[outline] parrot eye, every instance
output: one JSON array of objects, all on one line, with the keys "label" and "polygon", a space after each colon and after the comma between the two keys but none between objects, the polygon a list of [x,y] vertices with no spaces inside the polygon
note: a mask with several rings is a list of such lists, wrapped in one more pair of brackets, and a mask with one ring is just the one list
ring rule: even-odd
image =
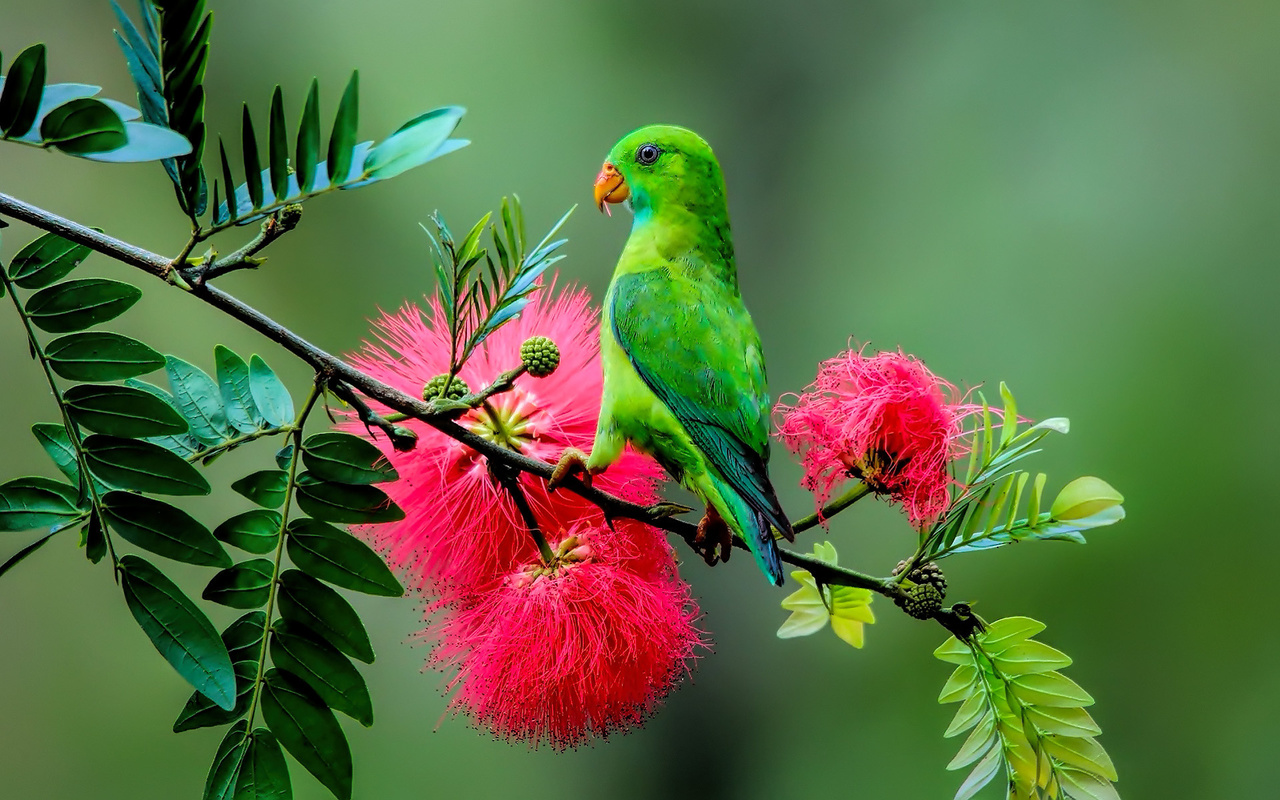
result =
[{"label": "parrot eye", "polygon": [[636,153],[636,159],[639,164],[647,166],[655,163],[662,151],[655,144],[643,144],[638,149]]}]

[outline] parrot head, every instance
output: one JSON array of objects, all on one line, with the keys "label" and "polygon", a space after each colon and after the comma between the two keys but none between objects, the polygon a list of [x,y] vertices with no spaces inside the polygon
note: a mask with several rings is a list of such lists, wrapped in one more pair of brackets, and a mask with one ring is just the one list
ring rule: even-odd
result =
[{"label": "parrot head", "polygon": [[612,148],[595,181],[594,199],[601,212],[609,213],[609,205],[627,202],[632,211],[640,217],[668,205],[678,205],[693,210],[724,211],[724,186],[720,167],[709,145],[697,134],[687,129],[669,125],[651,125],[640,128],[624,137]]}]

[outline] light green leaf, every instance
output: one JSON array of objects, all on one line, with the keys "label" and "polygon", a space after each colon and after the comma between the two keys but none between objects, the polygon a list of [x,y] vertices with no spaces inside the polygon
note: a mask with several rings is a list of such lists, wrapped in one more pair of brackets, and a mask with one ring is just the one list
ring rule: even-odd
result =
[{"label": "light green leaf", "polygon": [[993,660],[1002,673],[1008,676],[1048,672],[1071,665],[1071,659],[1056,649],[1037,641],[1029,640],[1008,647],[998,654],[993,656]]},{"label": "light green leaf", "polygon": [[1050,755],[1062,762],[1100,775],[1114,781],[1118,779],[1115,767],[1109,756],[1098,742],[1093,737],[1073,737],[1047,736],[1043,741],[1044,747]]},{"label": "light green leaf", "polygon": [[1056,771],[1063,785],[1073,800],[1120,800],[1119,794],[1110,782],[1095,774],[1070,767],[1060,767]]},{"label": "light green leaf", "polygon": [[363,169],[368,179],[379,180],[393,177],[433,159],[445,152],[442,147],[465,113],[465,109],[455,106],[448,106],[432,110],[408,122],[390,136],[376,145],[365,158]]},{"label": "light green leaf", "polygon": [[1106,482],[1099,478],[1087,476],[1074,479],[1063,488],[1053,502],[1050,513],[1053,519],[1067,521],[1082,520],[1123,504],[1123,496]]},{"label": "light green leaf", "polygon": [[221,394],[217,383],[201,369],[177,357],[171,355],[165,357],[165,368],[177,408],[189,423],[191,435],[203,443],[213,445],[219,444],[234,435],[222,405]]},{"label": "light green leaf", "polygon": [[1072,707],[1058,707],[1036,706],[1025,709],[1028,717],[1037,730],[1043,733],[1064,736],[1094,736],[1101,733],[1101,729],[1084,708]]},{"label": "light green leaf", "polygon": [[952,672],[940,693],[938,702],[942,704],[960,701],[969,697],[978,687],[978,670],[971,662],[959,666]]},{"label": "light green leaf", "polygon": [[989,783],[999,771],[1003,761],[1000,748],[994,746],[980,762],[974,768],[959,788],[953,800],[968,800]]},{"label": "light green leaf", "polygon": [[994,715],[988,711],[981,716],[979,721],[956,755],[946,766],[946,770],[956,770],[968,765],[979,759],[993,747],[999,748]]},{"label": "light green leaf", "polygon": [[1044,631],[1046,626],[1039,621],[1023,616],[1014,616],[1001,619],[988,625],[985,633],[980,636],[983,647],[988,653],[997,654],[1010,647],[1026,640]]},{"label": "light green leaf", "polygon": [[982,693],[973,693],[966,698],[957,711],[943,737],[950,738],[971,728],[980,720],[987,709],[986,695]]},{"label": "light green leaf", "polygon": [[292,398],[284,385],[266,363],[256,354],[250,358],[250,371],[251,393],[262,416],[274,427],[280,427],[291,424],[295,414]]},{"label": "light green leaf", "polygon": [[959,665],[972,664],[973,658],[972,652],[968,646],[952,636],[934,651],[934,656],[943,661]]},{"label": "light green leaf", "polygon": [[243,433],[251,433],[268,425],[258,408],[252,394],[249,366],[240,356],[222,345],[216,345],[215,352],[216,376],[227,420],[235,429]]},{"label": "light green leaf", "polygon": [[1025,704],[1055,707],[1076,707],[1092,705],[1095,701],[1087,692],[1072,680],[1056,672],[1038,673],[1016,676],[1011,679],[1015,695]]}]

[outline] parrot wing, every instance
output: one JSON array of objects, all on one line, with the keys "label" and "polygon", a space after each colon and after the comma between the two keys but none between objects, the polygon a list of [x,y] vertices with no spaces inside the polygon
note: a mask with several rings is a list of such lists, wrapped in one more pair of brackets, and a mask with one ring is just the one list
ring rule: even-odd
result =
[{"label": "parrot wing", "polygon": [[791,539],[791,527],[772,487],[767,472],[770,401],[758,335],[740,299],[722,286],[674,277],[668,268],[618,275],[614,283],[610,310],[614,337],[646,385],[668,407],[709,462],[754,511]]}]

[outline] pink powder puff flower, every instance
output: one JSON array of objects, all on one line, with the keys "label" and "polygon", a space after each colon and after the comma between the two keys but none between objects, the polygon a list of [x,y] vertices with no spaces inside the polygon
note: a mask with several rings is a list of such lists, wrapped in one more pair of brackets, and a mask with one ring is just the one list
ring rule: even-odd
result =
[{"label": "pink powder puff flower", "polygon": [[921,361],[900,351],[879,352],[869,357],[852,348],[821,364],[816,379],[803,394],[784,397],[775,409],[778,425],[777,435],[789,450],[800,456],[805,471],[804,484],[813,492],[819,508],[831,497],[835,486],[850,476],[862,479],[878,494],[901,503],[913,525],[926,524],[947,508],[950,483],[949,462],[964,453],[962,420],[980,407],[962,403],[956,387],[933,374]]},{"label": "pink powder puff flower", "polygon": [[[557,554],[556,564],[547,568],[536,556],[509,570],[499,586],[478,596],[475,604],[448,610],[426,634],[440,637],[430,663],[444,670],[457,670],[447,687],[455,692],[449,706],[457,713],[464,713],[499,737],[565,749],[640,725],[687,672],[687,663],[703,643],[687,585],[677,577],[670,547],[655,528],[619,519],[615,529],[601,525],[577,525],[552,547]],[[664,566],[655,572],[655,554]]]},{"label": "pink powder puff flower", "polygon": [[[508,493],[490,476],[485,459],[475,451],[414,419],[402,423],[419,435],[417,446],[409,452],[396,452],[383,437],[376,441],[402,479],[382,487],[406,513],[401,522],[374,526],[363,532],[386,557],[390,565],[406,574],[410,588],[433,590],[449,599],[478,590],[505,575],[514,564],[536,558],[537,551]],[[520,345],[532,335],[549,336],[561,352],[560,366],[547,378],[519,377],[511,391],[493,397],[488,406],[465,414],[458,422],[478,434],[537,459],[555,461],[566,447],[590,449],[596,426],[603,378],[598,349],[598,314],[585,291],[547,286],[537,291],[519,317],[488,336],[462,368],[458,376],[474,391],[490,383],[501,373],[521,364]],[[450,354],[449,334],[439,302],[433,298],[423,308],[410,303],[373,321],[374,338],[350,359],[357,368],[411,395],[419,395],[430,378],[448,371]],[[597,487],[641,504],[657,501],[656,486],[663,476],[657,464],[630,451],[594,481]],[[542,479],[522,474],[520,482],[541,522],[552,531],[579,519],[603,522],[599,508],[566,491],[550,493]],[[343,427],[363,433],[362,424],[350,420]]]}]

